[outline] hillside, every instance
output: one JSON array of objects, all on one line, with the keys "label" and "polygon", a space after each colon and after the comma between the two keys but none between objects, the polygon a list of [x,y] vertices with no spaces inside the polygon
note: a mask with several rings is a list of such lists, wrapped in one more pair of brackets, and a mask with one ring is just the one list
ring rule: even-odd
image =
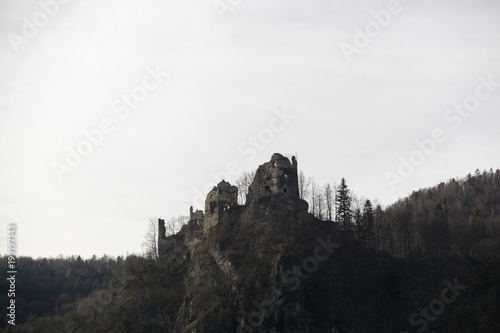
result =
[{"label": "hillside", "polygon": [[299,197],[297,161],[275,153],[270,161],[259,167],[249,188],[246,205],[238,205],[236,188],[223,180],[208,194],[204,212],[191,212],[191,219],[177,234],[166,237],[160,220],[158,245],[160,258],[129,257],[117,265],[119,274],[109,272],[87,297],[84,293],[64,311],[30,318],[27,324],[15,327],[15,332],[320,332],[345,333],[378,332],[498,332],[500,325],[500,268],[495,240],[499,239],[500,205],[499,196],[500,172],[487,172],[441,184],[433,188],[420,190],[384,209],[376,209],[373,233],[360,240],[355,227],[344,228],[336,222],[320,220],[308,212],[308,204]]},{"label": "hillside", "polygon": [[[469,257],[475,257],[481,260],[500,260],[500,170],[493,170],[481,172],[477,169],[474,175],[470,174],[461,179],[452,179],[447,182],[443,182],[434,187],[413,192],[409,197],[402,199],[385,209],[383,216],[377,226],[377,236],[380,240],[379,248],[399,257],[444,257],[455,256],[460,258]],[[493,251],[488,251],[486,247],[490,247]]]}]

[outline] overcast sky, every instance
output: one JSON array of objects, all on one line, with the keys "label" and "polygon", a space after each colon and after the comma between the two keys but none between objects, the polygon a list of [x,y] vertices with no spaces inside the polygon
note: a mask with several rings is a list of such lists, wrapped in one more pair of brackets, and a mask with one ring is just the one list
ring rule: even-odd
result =
[{"label": "overcast sky", "polygon": [[36,1],[0,0],[0,253],[5,253],[7,223],[18,223],[18,255],[42,256],[140,253],[148,218],[171,217],[187,213],[190,205],[200,209],[207,191],[222,178],[233,182],[241,171],[249,171],[269,160],[274,152],[298,155],[299,168],[321,184],[338,182],[343,176],[354,193],[388,205],[412,191],[481,169],[500,168],[500,61],[500,3],[496,1],[396,1],[222,0],[158,1],[108,0]]}]

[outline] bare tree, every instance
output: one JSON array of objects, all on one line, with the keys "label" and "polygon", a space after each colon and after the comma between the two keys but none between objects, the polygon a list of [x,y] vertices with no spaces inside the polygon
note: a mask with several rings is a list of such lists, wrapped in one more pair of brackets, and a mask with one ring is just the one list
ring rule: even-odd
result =
[{"label": "bare tree", "polygon": [[238,189],[238,204],[243,205],[246,203],[246,199],[248,192],[249,188],[255,177],[255,171],[250,171],[252,172],[243,172],[240,176],[236,181],[236,186]]},{"label": "bare tree", "polygon": [[317,186],[315,180],[312,180],[311,183],[311,187],[310,206],[309,204],[310,212],[311,214],[316,217],[317,213],[316,209],[317,207],[317,205],[315,199],[316,199],[315,190]]},{"label": "bare tree", "polygon": [[311,198],[310,202],[311,214],[320,219],[324,219],[324,198],[321,192],[321,188],[320,187],[316,182],[316,181],[312,179],[311,182],[310,189],[311,187]]},{"label": "bare tree", "polygon": [[362,211],[367,198],[363,196],[358,196],[354,191],[350,190],[351,200],[352,206],[352,210],[359,209]]},{"label": "bare tree", "polygon": [[325,202],[323,193],[322,193],[320,188],[319,185],[316,191],[317,193],[316,195],[317,197],[315,201],[316,201],[317,207],[317,216],[320,220],[324,220],[325,206]]},{"label": "bare tree", "polygon": [[333,189],[330,183],[327,183],[324,187],[324,197],[325,201],[326,217],[329,221],[333,221],[334,213],[334,204],[335,206]]},{"label": "bare tree", "polygon": [[[141,245],[144,251],[145,256],[150,259],[158,259],[159,255],[158,248],[159,228],[157,220],[149,218],[147,223],[146,230],[143,243]],[[181,228],[184,225],[189,221],[189,217],[184,215],[180,215],[165,221],[165,236],[169,236],[177,233]]]},{"label": "bare tree", "polygon": [[299,191],[299,195],[300,199],[306,200],[309,196],[310,192],[310,188],[312,179],[310,177],[306,178],[304,171],[300,171],[298,178]]},{"label": "bare tree", "polygon": [[170,220],[165,221],[166,235],[167,236],[173,235],[177,233],[182,227],[184,225],[189,221],[189,217],[185,215],[179,215],[179,216],[168,219]]},{"label": "bare tree", "polygon": [[144,242],[142,244],[144,251],[145,256],[150,259],[158,259],[158,223],[153,219],[149,217],[147,224]]}]

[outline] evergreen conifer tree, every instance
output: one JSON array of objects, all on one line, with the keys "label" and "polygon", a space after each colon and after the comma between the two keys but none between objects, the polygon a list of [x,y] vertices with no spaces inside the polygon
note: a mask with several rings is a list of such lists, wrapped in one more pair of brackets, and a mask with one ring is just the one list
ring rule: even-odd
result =
[{"label": "evergreen conifer tree", "polygon": [[342,178],[341,183],[338,187],[336,193],[335,201],[336,207],[336,222],[338,222],[341,229],[346,230],[351,230],[351,225],[352,217],[351,204],[352,200],[350,192],[344,178]]}]

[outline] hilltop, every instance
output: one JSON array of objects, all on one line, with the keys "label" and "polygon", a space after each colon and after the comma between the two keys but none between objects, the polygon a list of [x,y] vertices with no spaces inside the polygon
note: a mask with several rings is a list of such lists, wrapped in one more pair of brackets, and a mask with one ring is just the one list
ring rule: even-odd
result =
[{"label": "hilltop", "polygon": [[203,211],[191,209],[189,222],[175,235],[167,236],[163,219],[158,221],[158,259],[131,256],[122,261],[111,263],[93,290],[54,315],[32,318],[27,325],[16,327],[17,332],[58,332],[237,332],[330,332],[334,333],[423,331],[454,332],[493,332],[499,327],[500,267],[497,246],[500,211],[500,172],[487,172],[441,184],[433,188],[420,190],[384,209],[375,208],[373,234],[359,233],[354,215],[352,226],[318,218],[309,212],[309,204],[300,197],[297,160],[274,154],[270,160],[259,167],[248,189],[245,204],[238,204],[238,188],[223,180],[208,193]]}]

